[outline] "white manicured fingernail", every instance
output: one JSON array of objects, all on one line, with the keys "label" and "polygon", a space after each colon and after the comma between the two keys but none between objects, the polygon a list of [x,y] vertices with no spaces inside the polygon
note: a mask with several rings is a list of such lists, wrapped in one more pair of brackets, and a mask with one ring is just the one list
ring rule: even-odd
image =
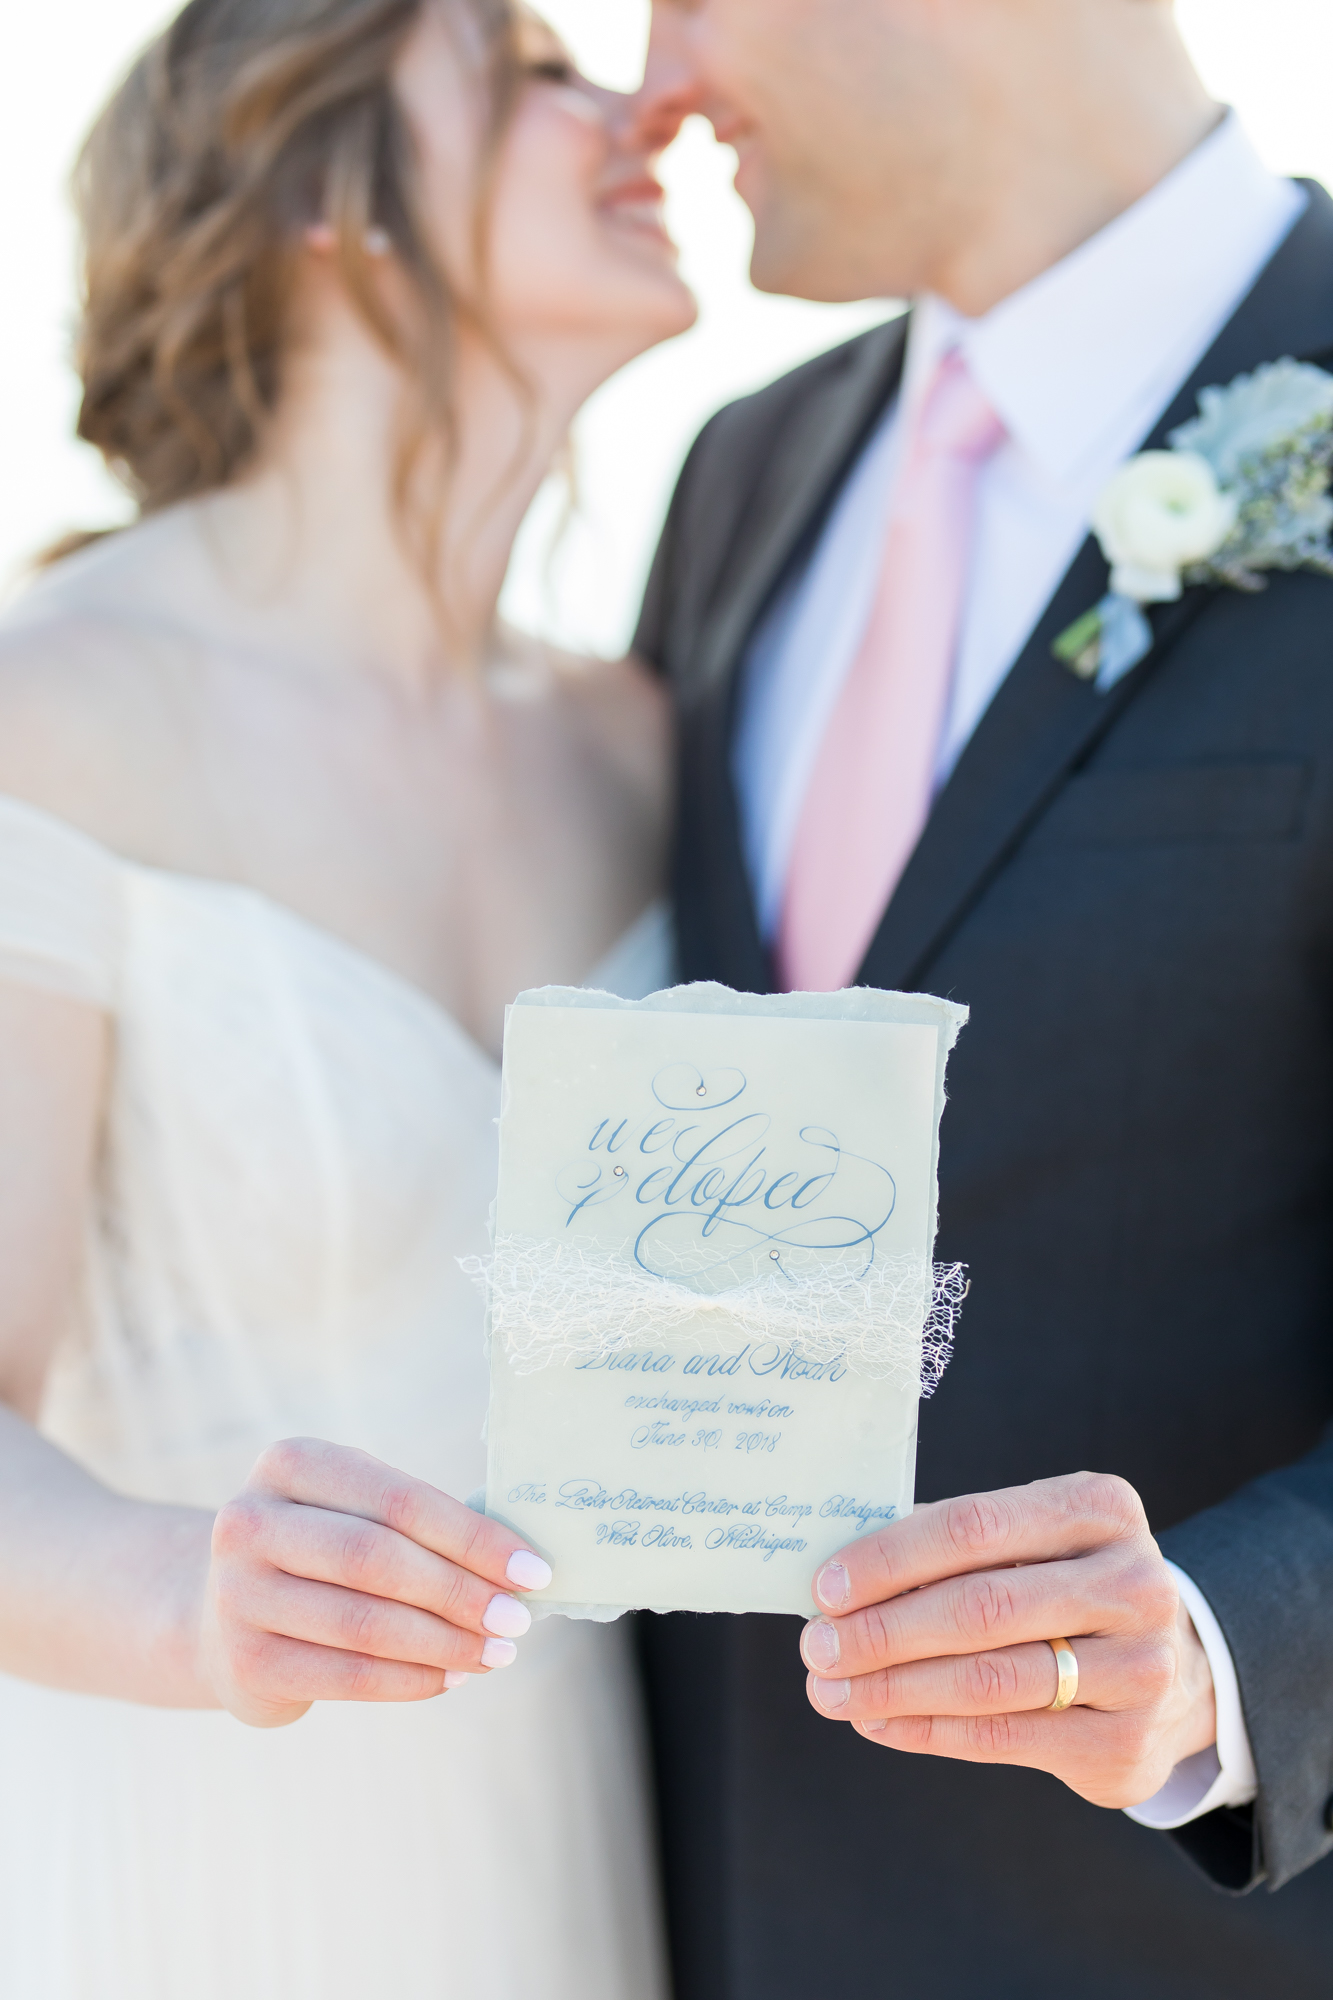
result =
[{"label": "white manicured fingernail", "polygon": [[848,1705],[850,1701],[850,1679],[822,1680],[816,1678],[814,1684],[815,1698],[821,1708],[827,1713],[835,1713]]},{"label": "white manicured fingernail", "polygon": [[495,1669],[508,1667],[517,1659],[518,1650],[512,1639],[493,1637],[486,1640],[482,1653],[482,1663],[485,1667]]},{"label": "white manicured fingernail", "polygon": [[444,1681],[446,1691],[452,1691],[466,1684],[471,1676],[464,1671],[456,1670],[446,1670]]},{"label": "white manicured fingernail", "polygon": [[552,1582],[552,1569],[545,1561],[531,1551],[520,1549],[512,1555],[506,1567],[506,1577],[513,1585],[526,1590],[542,1590]]},{"label": "white manicured fingernail", "polygon": [[522,1637],[529,1631],[532,1622],[531,1615],[522,1603],[502,1592],[492,1599],[482,1619],[483,1630],[510,1639]]},{"label": "white manicured fingernail", "polygon": [[863,1732],[869,1735],[882,1735],[886,1730],[888,1723],[884,1720],[866,1721],[862,1726]]}]

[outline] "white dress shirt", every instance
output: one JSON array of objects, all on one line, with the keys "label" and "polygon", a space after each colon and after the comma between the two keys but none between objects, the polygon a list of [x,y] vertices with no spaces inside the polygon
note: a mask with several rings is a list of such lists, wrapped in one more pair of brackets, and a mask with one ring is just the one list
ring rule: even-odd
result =
[{"label": "white dress shirt", "polygon": [[[958,349],[1005,425],[1007,438],[980,474],[972,563],[950,704],[939,748],[936,783],[943,785],[1089,532],[1092,507],[1113,471],[1138,448],[1231,317],[1304,208],[1304,192],[1266,170],[1233,113],[1151,192],[1076,251],[979,319],[967,319],[939,298],[923,298],[913,314],[902,387],[848,477],[810,562],[777,601],[754,637],[744,667],[733,769],[740,802],[746,859],[765,938],[776,933],[797,825],[820,742],[868,623],[882,560],[904,423],[946,351]],[[1254,1797],[1257,1782],[1232,1660],[1212,1611],[1192,1581],[1176,1574],[1209,1659],[1218,1700],[1217,1744],[1178,1766],[1167,1786],[1132,1815],[1149,1826],[1167,1828]]]}]

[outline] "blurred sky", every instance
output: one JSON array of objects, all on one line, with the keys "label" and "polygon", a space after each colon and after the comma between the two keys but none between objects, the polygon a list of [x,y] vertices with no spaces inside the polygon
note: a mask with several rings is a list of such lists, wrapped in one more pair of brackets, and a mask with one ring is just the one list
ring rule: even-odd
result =
[{"label": "blurred sky", "polygon": [[[828,307],[761,297],[747,285],[749,218],[730,186],[731,158],[697,122],[689,127],[665,162],[672,221],[704,310],[696,331],[634,365],[593,399],[579,423],[580,513],[550,560],[547,551],[560,504],[554,494],[541,497],[520,541],[506,594],[509,614],[568,643],[606,651],[623,648],[673,475],[700,422],[719,404],[884,316],[884,305]],[[134,51],[175,9],[156,0],[39,0],[8,11],[0,67],[0,232],[6,276],[0,303],[0,577],[11,574],[24,555],[66,528],[122,518],[125,503],[91,451],[71,439],[77,389],[66,361],[73,304],[73,237],[64,195],[65,176],[81,135],[102,97]],[[1179,0],[1180,19],[1213,93],[1237,106],[1273,166],[1333,182],[1333,4],[1328,0]],[[638,76],[647,29],[648,0],[547,0],[545,11],[592,74],[605,83],[631,88]]]}]

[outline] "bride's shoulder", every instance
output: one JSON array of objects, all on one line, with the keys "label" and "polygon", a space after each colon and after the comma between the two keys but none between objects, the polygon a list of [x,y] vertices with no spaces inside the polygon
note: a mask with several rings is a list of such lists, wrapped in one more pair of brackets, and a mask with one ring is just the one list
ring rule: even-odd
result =
[{"label": "bride's shoulder", "polygon": [[645,817],[660,830],[669,814],[672,788],[671,708],[665,688],[644,662],[631,654],[615,661],[561,654],[555,669],[578,731],[580,748],[600,766],[608,780],[608,793],[629,804],[633,819]]},{"label": "bride's shoulder", "polygon": [[68,558],[37,574],[0,615],[0,793],[52,812],[113,845],[118,844],[128,805],[152,776],[152,704],[146,697],[150,669],[143,635],[119,605],[99,549]]},{"label": "bride's shoulder", "polygon": [[646,663],[632,653],[613,659],[562,650],[546,642],[511,634],[510,641],[522,650],[547,682],[554,705],[562,712],[583,751],[605,761],[612,770],[632,780],[637,787],[666,787],[671,759],[671,709],[667,690]]}]

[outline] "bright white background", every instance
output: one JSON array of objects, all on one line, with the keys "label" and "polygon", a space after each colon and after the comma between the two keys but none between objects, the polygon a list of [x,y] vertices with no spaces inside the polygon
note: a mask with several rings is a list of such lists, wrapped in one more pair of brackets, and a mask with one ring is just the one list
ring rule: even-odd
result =
[{"label": "bright white background", "polygon": [[[550,561],[547,554],[556,502],[540,499],[518,549],[507,593],[509,614],[570,642],[609,651],[623,646],[671,483],[691,436],[717,405],[883,316],[882,304],[834,308],[760,297],[747,284],[748,217],[729,184],[730,156],[714,145],[706,127],[692,125],[667,160],[672,220],[704,309],[696,331],[638,363],[593,400],[579,424],[581,512]],[[124,503],[92,452],[72,440],[76,387],[66,361],[73,304],[73,237],[64,199],[64,178],[84,127],[130,55],[175,9],[161,0],[38,0],[10,10],[0,47],[0,231],[4,275],[0,298],[0,577],[11,575],[24,556],[66,528],[124,518]],[[1333,9],[1328,0],[1179,0],[1180,17],[1213,93],[1238,106],[1273,166],[1333,181]],[[647,29],[648,0],[547,0],[546,11],[593,76],[625,88],[636,83]]]}]

